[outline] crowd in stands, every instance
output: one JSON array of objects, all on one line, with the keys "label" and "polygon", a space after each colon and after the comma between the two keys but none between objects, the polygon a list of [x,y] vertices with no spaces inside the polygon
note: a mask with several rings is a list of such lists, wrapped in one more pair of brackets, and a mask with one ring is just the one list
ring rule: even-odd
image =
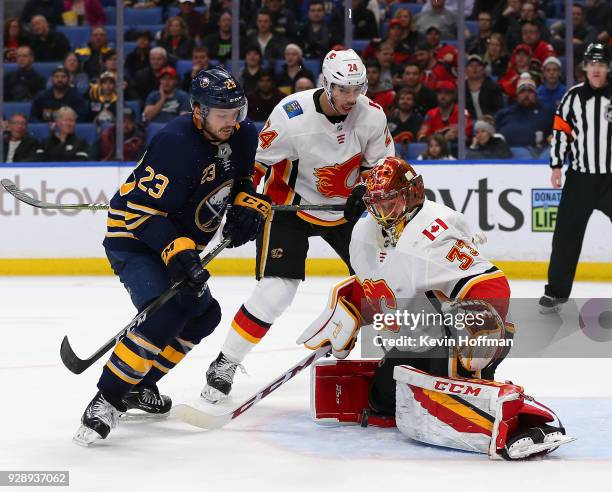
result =
[{"label": "crowd in stands", "polygon": [[[135,159],[154,130],[176,116],[190,112],[189,93],[191,79],[199,70],[220,65],[231,70],[232,28],[232,0],[126,0],[126,60],[118,60],[114,45],[116,0],[28,0],[24,3],[7,0],[4,6],[4,161],[114,159],[118,62],[124,65],[124,144],[125,159]],[[419,159],[456,157],[459,118],[464,118],[469,159],[513,157],[512,147],[528,148],[534,158],[541,155],[550,140],[554,111],[565,91],[565,16],[560,0],[465,0],[465,12],[457,14],[457,0],[415,0],[409,4],[392,0],[352,0],[353,48],[360,53],[367,68],[368,96],[387,113],[390,130],[402,153],[417,147]],[[249,98],[249,118],[262,124],[280,99],[295,92],[321,86],[321,58],[331,49],[344,49],[344,2],[340,0],[240,0],[240,56],[239,79]],[[580,67],[581,53],[593,40],[612,46],[612,0],[585,0],[572,5],[575,80],[585,79]],[[465,82],[458,81],[458,14],[466,17],[466,53]],[[466,91],[466,113],[460,116],[457,103],[457,90]],[[134,12],[153,21],[133,22],[127,16]],[[28,103],[9,113],[6,109],[9,103]],[[85,27],[89,39],[76,40]]]}]

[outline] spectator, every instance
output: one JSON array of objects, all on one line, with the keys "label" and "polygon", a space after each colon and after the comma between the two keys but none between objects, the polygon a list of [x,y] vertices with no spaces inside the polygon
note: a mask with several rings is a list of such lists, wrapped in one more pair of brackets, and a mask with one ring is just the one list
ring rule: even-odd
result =
[{"label": "spectator", "polygon": [[[125,106],[124,111],[124,117],[123,121],[124,135],[123,161],[136,161],[140,158],[142,150],[144,150],[145,138],[145,134],[141,127],[137,124],[135,114],[131,108]],[[99,142],[99,160],[104,161],[117,160],[115,139],[116,133],[116,125],[112,125],[101,132]]]},{"label": "spectator", "polygon": [[455,77],[452,72],[452,67],[446,63],[438,61],[433,55],[427,42],[422,42],[416,47],[415,54],[415,60],[421,70],[421,80],[424,85],[434,91],[438,82],[442,81],[455,82]]},{"label": "spectator", "polygon": [[100,74],[103,70],[103,56],[113,49],[108,46],[107,34],[103,26],[99,26],[91,29],[90,40],[87,47],[76,49],[75,52],[80,59],[82,64],[83,70],[88,75],[90,79],[97,79]]},{"label": "spectator", "polygon": [[[457,86],[454,82],[442,81],[438,83],[436,90],[438,102],[438,107],[431,110],[426,114],[418,135],[418,140],[423,140],[435,134],[442,135],[447,142],[456,142],[458,134],[458,118],[459,114],[458,105],[455,103]],[[470,137],[472,133],[472,120],[467,111],[465,113],[465,128],[466,138]]]},{"label": "spectator", "polygon": [[368,9],[364,0],[352,0],[352,7],[353,39],[370,39],[378,37],[378,26],[374,15],[372,11]]},{"label": "spectator", "polygon": [[266,10],[261,10],[257,13],[256,20],[256,33],[247,39],[247,45],[255,45],[259,46],[265,60],[273,61],[281,57],[287,41],[272,31],[272,15]]},{"label": "spectator", "polygon": [[518,146],[543,147],[544,139],[551,135],[554,112],[553,108],[543,106],[538,102],[535,82],[528,76],[524,76],[519,79],[517,87],[516,103],[499,111],[496,115],[496,126],[499,132],[505,137],[506,141],[511,147]]},{"label": "spectator", "polygon": [[23,29],[19,20],[17,17],[10,17],[5,21],[4,30],[4,62],[12,63],[17,61],[17,48],[28,44],[27,36]]},{"label": "spectator", "polygon": [[541,65],[549,56],[556,56],[556,53],[552,45],[540,39],[541,35],[541,27],[537,22],[531,21],[525,21],[522,26],[521,30],[522,38],[522,43],[528,45],[532,51],[532,58],[539,60]]},{"label": "spectator", "polygon": [[522,0],[507,0],[499,5],[492,13],[493,19],[495,19],[493,27],[493,32],[506,33],[511,25],[517,24],[520,25],[521,15]]},{"label": "spectator", "polygon": [[227,11],[221,14],[218,21],[218,28],[217,32],[212,33],[205,38],[204,45],[208,47],[210,56],[214,59],[217,59],[223,63],[231,56],[232,40],[232,16],[231,12]]},{"label": "spectator", "polygon": [[172,67],[168,66],[161,69],[159,75],[159,89],[152,92],[148,95],[145,104],[143,115],[145,121],[157,123],[166,123],[179,116],[191,112],[190,99],[187,93],[177,88],[178,80],[177,71]]},{"label": "spectator", "polygon": [[37,160],[37,151],[40,146],[39,142],[27,132],[27,117],[20,113],[14,113],[11,118],[9,124],[9,131],[4,134],[3,142],[4,148],[3,154],[7,163],[18,162],[32,162]]},{"label": "spectator", "polygon": [[388,127],[395,142],[398,143],[406,143],[415,141],[422,122],[422,116],[415,111],[416,100],[416,96],[414,92],[407,88],[403,88],[395,95],[395,104],[396,108],[388,119]]},{"label": "spectator", "polygon": [[489,39],[493,33],[492,28],[492,15],[488,12],[480,12],[478,15],[478,34],[467,39],[466,48],[468,54],[477,54],[483,57],[487,51]]},{"label": "spectator", "polygon": [[191,92],[191,80],[202,70],[207,70],[215,67],[210,62],[207,47],[195,47],[192,52],[192,68],[190,72],[186,73],[181,84],[181,88],[184,92],[189,93]]},{"label": "spectator", "polygon": [[[463,15],[467,18],[471,16],[474,10],[475,0],[464,0],[464,13]],[[452,12],[458,12],[458,0],[446,0],[445,5],[446,9]],[[421,12],[431,11],[432,5],[425,0],[419,0],[418,4],[419,3],[424,3]]]},{"label": "spectator", "polygon": [[240,74],[238,79],[243,89],[247,94],[256,90],[257,86],[257,81],[259,78],[262,68],[262,54],[258,45],[252,45],[247,48],[245,54],[245,65]]},{"label": "spectator", "polygon": [[312,80],[306,77],[302,77],[297,79],[296,78],[295,87],[295,93],[300,92],[307,90],[313,89],[315,88],[314,84]]},{"label": "spectator", "polygon": [[155,47],[149,51],[149,64],[145,68],[140,70],[135,73],[133,78],[134,88],[140,99],[142,101],[146,98],[148,94],[159,87],[159,75],[162,68],[167,66],[167,54],[165,49],[161,47]]},{"label": "spectator", "polygon": [[189,34],[187,23],[180,17],[176,16],[168,19],[162,32],[160,40],[157,45],[165,48],[167,53],[179,59],[187,59],[191,58],[191,54],[194,47],[194,43]]},{"label": "spectator", "polygon": [[74,26],[79,25],[100,26],[105,24],[106,17],[100,0],[64,0],[64,11],[62,15],[64,22],[64,24]]},{"label": "spectator", "polygon": [[48,138],[43,141],[42,147],[38,149],[37,154],[40,160],[51,162],[85,161],[90,159],[90,149],[88,144],[85,140],[80,138],[75,134],[77,115],[73,109],[67,106],[63,106],[56,111],[54,116],[55,122],[55,126],[54,130]]},{"label": "spectator", "polygon": [[403,37],[402,39],[404,46],[409,47],[411,56],[413,54],[414,48],[417,44],[423,40],[423,35],[416,30],[415,24],[412,12],[408,9],[404,8],[400,8],[395,11],[394,19],[400,20],[400,25],[402,28]]},{"label": "spectator", "polygon": [[490,37],[487,44],[487,50],[483,58],[483,59],[487,65],[485,71],[488,76],[499,78],[507,71],[510,57],[509,57],[503,35],[494,32]]},{"label": "spectator", "polygon": [[[590,43],[597,42],[598,37],[598,33],[592,26],[587,23],[586,16],[585,6],[580,4],[574,4],[572,7],[573,31],[574,60],[582,60],[582,56],[585,49]],[[550,27],[553,32],[552,38],[552,42],[556,50],[561,53],[565,53],[565,36],[566,26],[564,22],[559,22]]]},{"label": "spectator", "polygon": [[431,109],[435,108],[437,105],[437,98],[435,92],[431,90],[421,83],[422,75],[419,65],[414,62],[410,62],[405,65],[401,82],[401,87],[409,89],[415,94],[415,106],[414,111],[422,117]]},{"label": "spectator", "polygon": [[285,95],[276,88],[274,82],[274,75],[272,70],[268,69],[262,69],[257,85],[257,89],[253,92],[247,95],[248,103],[248,117],[253,121],[266,121],[274,108],[285,96]]},{"label": "spectator", "polygon": [[561,63],[559,59],[555,57],[550,57],[543,63],[543,84],[538,87],[537,92],[538,99],[542,105],[556,109],[566,91],[566,87],[565,84],[561,83]]},{"label": "spectator", "polygon": [[529,71],[531,67],[531,60],[532,50],[527,44],[519,44],[514,50],[506,72],[498,82],[507,96],[512,99],[516,96],[516,85],[521,74]]},{"label": "spectator", "polygon": [[473,143],[466,152],[466,159],[474,159],[478,160],[487,159],[509,159],[513,157],[512,152],[502,135],[496,134],[494,124],[494,118],[488,115],[483,119],[479,119],[474,125],[474,136]]},{"label": "spectator", "polygon": [[417,160],[455,160],[455,158],[450,154],[448,142],[441,134],[434,134],[427,138],[427,150],[417,156]]},{"label": "spectator", "polygon": [[502,91],[498,84],[492,81],[485,73],[485,63],[479,55],[473,54],[467,58],[466,73],[466,108],[473,119],[482,119],[484,115],[492,115],[502,108],[504,104]]},{"label": "spectator", "polygon": [[159,6],[161,0],[124,0],[124,6],[134,8],[151,8]]},{"label": "spectator", "polygon": [[375,103],[382,107],[386,115],[389,115],[392,109],[395,101],[395,93],[390,85],[381,83],[381,69],[380,64],[376,61],[369,61],[366,66],[368,87],[367,96],[369,98]]},{"label": "spectator", "polygon": [[303,66],[303,54],[301,49],[297,44],[290,43],[285,48],[284,56],[285,62],[282,67],[281,71],[276,74],[276,87],[287,96],[295,91],[295,82],[298,78],[303,77],[309,78],[314,82],[315,78],[313,73],[307,68]]},{"label": "spectator", "polygon": [[458,51],[456,47],[450,44],[442,43],[441,40],[441,34],[438,28],[434,26],[430,26],[425,33],[425,40],[428,45],[430,50],[437,61],[444,64],[455,74],[456,71],[458,56]]},{"label": "spectator", "polygon": [[21,21],[24,25],[32,22],[36,16],[42,16],[54,27],[63,24],[62,15],[64,8],[64,4],[63,0],[27,0],[21,14]]},{"label": "spectator", "polygon": [[149,53],[151,49],[152,36],[149,30],[142,31],[139,31],[136,38],[136,48],[126,57],[125,66],[127,72],[133,77],[138,71],[147,67],[149,63]]},{"label": "spectator", "polygon": [[[285,7],[285,0],[265,0],[265,9],[270,12],[272,24],[272,31],[276,36],[277,38],[284,39],[291,41],[295,40],[297,32],[297,26],[295,16],[292,11]],[[265,59],[265,50],[262,49]]]},{"label": "spectator", "polygon": [[392,89],[394,80],[399,80],[399,74],[401,70],[401,67],[394,63],[394,53],[392,44],[388,42],[385,42],[380,45],[376,53],[375,60],[379,63],[381,70],[381,74],[380,79],[382,87],[386,89]]},{"label": "spectator", "polygon": [[[64,68],[68,71],[69,77],[69,85],[76,88],[78,93],[82,95],[86,94],[89,89],[89,76],[81,69],[81,62],[75,52],[69,52],[64,59],[63,64]],[[51,89],[53,76],[48,79],[46,87]]]},{"label": "spectator", "polygon": [[532,1],[526,1],[519,3],[519,15],[510,17],[502,17],[494,27],[494,32],[500,32],[505,34],[508,46],[512,49],[520,43],[525,43],[522,39],[522,28],[526,22],[534,23],[539,29],[542,39],[546,40],[550,40],[550,34],[543,18],[540,17],[535,5]]},{"label": "spectator", "polygon": [[199,12],[194,9],[195,4],[194,0],[179,0],[179,7],[180,11],[178,15],[186,23],[189,35],[198,46],[201,41],[201,37],[203,32],[207,31],[208,23],[207,15]]},{"label": "spectator", "polygon": [[610,24],[612,21],[612,5],[603,0],[589,0],[586,4],[585,12],[587,21],[598,33],[598,41],[605,43],[609,42],[610,35],[612,32],[612,27]]},{"label": "spectator", "polygon": [[53,71],[52,78],[52,87],[44,91],[37,96],[32,103],[30,120],[35,122],[48,121],[53,121],[55,113],[61,108],[65,106],[72,108],[76,113],[80,121],[86,121],[87,114],[88,110],[86,101],[78,92],[76,88],[69,86],[69,73],[63,66],[59,66]]},{"label": "spectator", "polygon": [[329,48],[334,42],[334,38],[330,27],[325,21],[325,4],[323,0],[314,0],[309,3],[308,12],[308,21],[301,27],[298,38],[304,47],[304,54],[306,58],[318,58],[322,59],[329,50]]},{"label": "spectator", "polygon": [[17,70],[4,75],[4,101],[20,101],[31,100],[40,92],[45,89],[45,78],[33,69],[34,58],[31,48],[27,46],[22,46],[16,49]]},{"label": "spectator", "polygon": [[36,61],[56,61],[63,60],[70,48],[67,38],[61,33],[49,30],[49,25],[45,17],[41,15],[35,15],[31,21],[31,35],[29,43],[34,53]]},{"label": "spectator", "polygon": [[443,39],[457,39],[457,15],[445,8],[445,0],[430,0],[431,10],[423,11],[417,15],[415,24],[418,31],[424,34],[431,26],[435,26],[440,32]]},{"label": "spectator", "polygon": [[98,83],[92,84],[89,93],[89,108],[90,116],[94,123],[99,124],[103,124],[115,121],[117,93],[116,92],[116,77],[114,73],[109,71],[101,73]]},{"label": "spectator", "polygon": [[404,40],[404,30],[402,27],[402,22],[398,19],[390,19],[387,35],[383,40],[377,39],[370,42],[363,52],[363,58],[367,61],[377,58],[380,50],[383,45],[390,45],[392,52],[392,62],[397,65],[407,62],[411,57],[413,50]]}]

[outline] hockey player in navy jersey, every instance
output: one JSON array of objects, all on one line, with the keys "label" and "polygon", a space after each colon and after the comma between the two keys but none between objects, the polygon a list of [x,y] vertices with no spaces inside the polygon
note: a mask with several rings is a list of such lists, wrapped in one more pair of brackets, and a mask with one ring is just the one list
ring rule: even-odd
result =
[{"label": "hockey player in navy jersey", "polygon": [[239,246],[255,238],[270,209],[268,197],[256,193],[252,181],[253,168],[258,139],[254,124],[244,119],[247,112],[247,100],[241,87],[229,73],[217,68],[201,71],[192,82],[191,101],[193,113],[175,118],[156,134],[134,171],[111,200],[104,244],[111,266],[128,291],[135,306],[140,311],[167,290],[174,282],[185,280],[184,288],[161,308],[118,342],[97,384],[99,390],[87,407],[81,419],[82,424],[74,437],[76,444],[87,445],[107,436],[122,412],[132,409],[157,414],[168,413],[172,404],[170,398],[159,393],[156,383],[178,363],[201,340],[211,334],[221,319],[220,307],[207,286],[210,275],[201,265],[198,253],[212,239],[220,225],[227,205],[232,203],[222,235],[231,237],[230,247]]}]

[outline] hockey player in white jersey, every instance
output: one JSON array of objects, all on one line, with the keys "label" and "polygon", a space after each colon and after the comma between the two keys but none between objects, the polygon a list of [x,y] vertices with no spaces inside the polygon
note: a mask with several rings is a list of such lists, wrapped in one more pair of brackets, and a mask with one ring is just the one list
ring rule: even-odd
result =
[{"label": "hockey player in white jersey", "polygon": [[[389,426],[397,424],[399,430],[415,440],[452,448],[486,453],[492,458],[518,459],[547,453],[570,440],[554,412],[524,394],[522,388],[511,383],[501,383],[493,381],[495,369],[512,346],[513,328],[508,319],[510,289],[505,275],[480,254],[464,215],[445,206],[425,199],[423,180],[408,163],[399,158],[390,157],[380,161],[367,176],[364,200],[369,213],[355,225],[350,245],[351,261],[356,274],[333,287],[326,309],[297,340],[311,350],[329,343],[336,358],[345,358],[354,345],[361,326],[372,325],[368,330],[386,328],[386,341],[414,340],[401,348],[389,343],[383,361],[326,361],[317,366],[313,378],[313,410],[315,420],[368,423]],[[407,314],[426,304],[440,316],[421,317],[418,326],[406,327]],[[367,337],[364,331],[361,343],[384,345],[381,337]]]},{"label": "hockey player in white jersey", "polygon": [[210,402],[218,402],[230,393],[236,368],[269,330],[271,326],[292,302],[300,282],[304,279],[309,237],[320,236],[332,247],[351,272],[349,253],[350,234],[356,220],[366,207],[360,207],[362,186],[352,193],[364,174],[381,158],[394,155],[394,146],[383,109],[366,97],[367,85],[366,70],[359,56],[352,50],[332,51],[325,56],[322,68],[324,87],[305,91],[288,96],[277,105],[260,133],[256,159],[256,170],[265,177],[264,192],[276,204],[345,205],[345,212],[318,212],[276,213],[269,218],[257,242],[256,276],[259,281],[252,295],[240,308],[233,319],[230,330],[218,356],[208,369],[202,396]]}]

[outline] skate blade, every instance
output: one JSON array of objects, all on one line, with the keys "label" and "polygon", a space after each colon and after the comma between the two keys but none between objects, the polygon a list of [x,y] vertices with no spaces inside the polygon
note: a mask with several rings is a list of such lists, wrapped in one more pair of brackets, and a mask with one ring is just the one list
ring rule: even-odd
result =
[{"label": "skate blade", "polygon": [[566,436],[559,437],[561,438],[538,444],[532,444],[509,451],[508,456],[513,460],[526,458],[534,454],[540,453],[544,451],[552,452],[560,446],[562,445],[576,440],[576,437]]},{"label": "skate blade", "polygon": [[203,399],[209,403],[214,404],[219,403],[227,399],[229,396],[214,388],[208,385],[206,385],[203,389],[200,395]]},{"label": "skate blade", "polygon": [[157,421],[164,420],[168,418],[170,414],[170,411],[163,413],[150,413],[138,410],[130,410],[123,413],[119,416],[119,421],[124,422],[136,422]]},{"label": "skate blade", "polygon": [[97,432],[83,425],[81,425],[73,437],[73,442],[78,445],[85,447],[88,447],[97,441],[103,439]]},{"label": "skate blade", "polygon": [[558,313],[562,310],[562,306],[563,305],[559,304],[558,305],[551,307],[541,306],[540,304],[539,309],[540,314],[545,314],[543,315],[549,314],[553,314]]}]

